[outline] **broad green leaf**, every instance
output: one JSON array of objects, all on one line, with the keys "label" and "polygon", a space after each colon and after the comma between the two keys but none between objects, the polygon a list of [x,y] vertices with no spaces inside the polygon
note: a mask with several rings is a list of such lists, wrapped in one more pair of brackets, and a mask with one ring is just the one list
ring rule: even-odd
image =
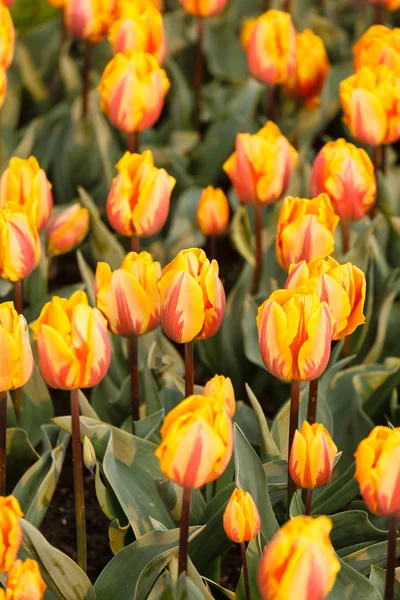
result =
[{"label": "broad green leaf", "polygon": [[264,461],[269,461],[279,460],[281,456],[272,436],[269,429],[266,417],[255,395],[248,384],[246,384],[246,389],[249,399],[257,418],[260,431],[260,436],[262,444],[261,448],[264,454]]},{"label": "broad green leaf", "polygon": [[26,430],[30,440],[33,446],[37,446],[41,438],[41,426],[49,423],[50,419],[54,416],[52,400],[47,386],[36,363],[31,379],[22,387],[22,406],[20,422],[20,427]]},{"label": "broad green leaf", "polygon": [[[344,562],[363,575],[368,576],[370,572],[371,564],[381,567],[386,566],[387,556],[387,541],[376,543],[351,553],[343,557]],[[400,537],[398,537],[396,544],[396,557],[400,557]]]},{"label": "broad green leaf", "polygon": [[341,565],[341,569],[338,574],[333,589],[328,596],[326,600],[382,600],[382,597],[378,591],[371,582],[344,562],[340,561]]},{"label": "broad green leaf", "polygon": [[376,541],[387,540],[388,533],[373,526],[368,517],[367,512],[356,510],[350,510],[331,516],[333,527],[331,534],[332,543],[335,549],[341,557],[348,555],[352,552],[352,547],[363,544],[368,545]]},{"label": "broad green leaf", "polygon": [[321,493],[314,499],[312,506],[312,514],[333,514],[351,502],[359,493],[359,487],[357,482],[354,477],[355,469],[354,461],[345,472],[345,473],[321,490]]},{"label": "broad green leaf", "polygon": [[[252,539],[248,545],[246,552],[247,562],[249,575],[250,593],[252,600],[262,600],[258,590],[257,579],[257,572],[263,549],[260,543],[260,536]],[[236,600],[246,600],[243,577],[243,568],[242,570],[239,583],[236,589]]]},{"label": "broad green leaf", "polygon": [[[386,571],[374,565],[372,565],[369,579],[371,583],[375,586],[382,596],[382,599],[384,596],[385,585],[386,575]],[[395,581],[394,596],[393,600],[400,600],[400,582],[396,579]]]},{"label": "broad green leaf", "polygon": [[231,238],[234,246],[241,256],[253,267],[255,266],[255,258],[248,213],[245,206],[240,206],[236,211],[231,222]]},{"label": "broad green leaf", "polygon": [[31,444],[26,433],[23,429],[12,427],[14,428],[7,428],[6,437],[7,471],[7,488],[12,489],[23,475],[40,457]]},{"label": "broad green leaf", "polygon": [[80,274],[82,279],[85,284],[85,290],[88,296],[90,302],[92,306],[96,306],[94,291],[94,283],[95,277],[93,272],[85,260],[82,253],[79,248],[76,252],[78,266]]}]

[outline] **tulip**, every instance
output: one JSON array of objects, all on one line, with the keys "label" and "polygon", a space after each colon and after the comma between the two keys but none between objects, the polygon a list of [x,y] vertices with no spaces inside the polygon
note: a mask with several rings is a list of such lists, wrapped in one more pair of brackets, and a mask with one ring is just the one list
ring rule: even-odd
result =
[{"label": "tulip", "polygon": [[359,141],[376,146],[382,144],[390,144],[400,139],[400,78],[396,72],[385,65],[379,65],[373,68],[363,67],[353,75],[342,81],[340,85],[340,97],[344,115],[344,121],[348,126],[352,135]]},{"label": "tulip", "polygon": [[223,11],[227,3],[227,0],[203,0],[200,2],[197,0],[179,0],[179,2],[184,9],[189,13],[194,16],[199,17],[209,17]]},{"label": "tulip", "polygon": [[69,252],[82,242],[86,236],[88,231],[90,218],[88,209],[82,207],[78,202],[58,212],[50,221],[46,229],[47,233],[48,253],[53,256],[64,254]]},{"label": "tulip", "polygon": [[107,214],[110,224],[118,233],[128,236],[146,237],[158,233],[164,225],[168,216],[171,193],[177,181],[163,169],[157,169],[154,165],[154,161],[151,151],[147,150],[142,154],[131,154],[127,152],[116,165],[118,174],[115,178],[107,200]]},{"label": "tulip", "polygon": [[307,199],[288,197],[284,200],[279,213],[276,238],[276,252],[279,263],[287,271],[290,264],[299,262],[303,260],[310,261],[318,256],[331,254],[334,250],[334,231],[339,220],[335,214],[328,194],[321,194],[311,200]]},{"label": "tulip", "polygon": [[40,242],[36,225],[36,218],[33,216],[32,211],[28,214],[22,212],[20,205],[14,202],[9,202],[0,209],[0,237],[1,241],[0,252],[0,277],[16,282],[28,276],[37,265],[39,261],[41,249]]},{"label": "tulip", "polygon": [[216,375],[207,382],[204,388],[203,395],[208,397],[221,398],[225,403],[225,407],[231,419],[235,413],[236,409],[235,395],[232,383],[230,377],[227,378],[222,375]]},{"label": "tulip", "polygon": [[147,0],[137,0],[133,3],[129,4],[124,4],[121,10],[119,18],[114,22],[109,31],[109,40],[114,53],[123,53],[127,51],[139,51],[151,54],[156,60],[161,65],[165,57],[166,47],[166,40],[162,22],[162,16],[153,3]]},{"label": "tulip", "polygon": [[400,9],[400,0],[367,0],[370,4],[375,6],[382,7],[389,11],[395,11],[399,9]]},{"label": "tulip", "polygon": [[251,495],[239,488],[235,488],[227,504],[223,517],[223,525],[225,533],[230,540],[236,543],[241,543],[252,540],[257,535],[261,526],[260,516],[256,505]]},{"label": "tulip", "polygon": [[38,564],[33,559],[26,559],[25,561],[17,560],[12,567],[8,574],[6,589],[0,589],[0,600],[42,600],[46,586],[41,576]]},{"label": "tulip", "polygon": [[377,190],[373,163],[366,152],[341,138],[335,141],[329,142],[320,150],[314,162],[311,179],[311,191],[314,197],[324,192],[329,196],[336,214],[344,221],[352,221],[360,219],[371,210],[375,202]]},{"label": "tulip", "polygon": [[309,286],[315,289],[321,301],[325,301],[331,310],[332,320],[332,340],[340,340],[354,332],[357,327],[365,323],[365,317],[363,313],[366,293],[366,281],[364,273],[357,267],[349,262],[341,265],[331,257],[320,257],[308,263],[302,261],[296,265],[290,265],[289,274],[284,288],[294,290],[300,286]]},{"label": "tulip", "polygon": [[331,544],[329,535],[332,528],[332,522],[327,516],[321,516],[317,518],[298,516],[285,523],[272,539],[265,549],[258,567],[258,587],[263,600],[324,600],[333,588],[340,565]]},{"label": "tulip", "polygon": [[154,57],[142,52],[129,51],[124,54],[118,53],[108,64],[102,76],[99,86],[102,108],[114,126],[126,133],[131,133],[135,131],[140,131],[153,126],[160,116],[164,103],[164,99],[170,85],[165,71],[161,69]]},{"label": "tulip", "polygon": [[259,17],[253,27],[251,23],[246,23],[241,38],[243,44],[248,44],[246,48],[248,66],[252,76],[259,81],[271,85],[281,84],[287,81],[296,68],[297,54],[295,29],[289,13],[272,9],[266,12]]},{"label": "tulip", "polygon": [[39,362],[42,375],[46,383],[51,387],[58,389],[72,390],[94,386],[102,380],[106,373],[110,362],[110,346],[107,334],[107,322],[98,309],[89,307],[86,294],[81,291],[77,291],[68,299],[55,296],[43,307],[38,319],[30,325],[38,342]]},{"label": "tulip", "polygon": [[331,438],[329,433],[322,424],[315,423],[311,425],[306,421],[304,421],[300,431],[296,430],[290,455],[289,464],[290,475],[299,488],[313,489],[325,486],[329,481],[331,477],[335,458],[337,454],[337,448]]},{"label": "tulip", "polygon": [[22,537],[19,519],[23,516],[18,500],[14,496],[1,497],[0,498],[0,572],[6,572],[10,570],[17,556]]},{"label": "tulip", "polygon": [[17,313],[12,302],[5,302],[0,304],[0,347],[2,350],[2,358],[0,366],[0,392],[13,390],[26,384],[33,372],[34,364],[30,344],[28,327],[25,318]]},{"label": "tulip", "polygon": [[229,205],[227,197],[221,189],[209,186],[202,191],[199,203],[197,207],[197,223],[200,230],[204,235],[213,236],[220,234],[227,228],[229,221]]},{"label": "tulip", "polygon": [[53,6],[55,8],[61,8],[64,6],[65,0],[47,0],[49,5]]},{"label": "tulip", "polygon": [[365,66],[370,67],[374,67],[380,64],[384,64],[395,72],[400,76],[400,28],[392,30],[382,25],[372,25],[353,47],[354,58],[355,62],[354,66],[356,71]]},{"label": "tulip", "polygon": [[161,298],[161,323],[164,331],[169,338],[178,343],[186,343],[196,339],[207,339],[213,336],[218,330],[221,324],[225,309],[225,295],[222,283],[218,276],[219,270],[218,263],[214,260],[210,263],[204,251],[196,248],[191,248],[180,252],[173,261],[163,269],[158,285]]},{"label": "tulip", "polygon": [[115,15],[116,5],[115,0],[64,0],[63,4],[64,8],[64,19],[66,27],[73,36],[79,39],[88,41],[92,43],[96,43],[102,40],[111,24]]},{"label": "tulip", "polygon": [[22,159],[15,157],[10,160],[8,167],[4,172],[0,179],[0,207],[4,206],[8,201],[19,203],[25,211],[32,210],[36,217],[37,230],[41,230],[48,221],[53,205],[52,186],[48,180],[45,171],[41,169],[38,162],[32,155],[29,159]]},{"label": "tulip", "polygon": [[305,31],[297,35],[297,61],[295,69],[284,84],[284,89],[290,96],[303,98],[306,108],[313,108],[319,104],[319,96],[323,87],[330,68],[330,64],[323,41],[319,36],[313,33],[310,29],[306,29]]},{"label": "tulip", "polygon": [[7,68],[11,65],[13,59],[15,46],[15,30],[11,15],[7,6],[0,2],[0,66]]},{"label": "tulip", "polygon": [[3,105],[6,98],[8,86],[8,82],[6,70],[5,71],[4,67],[0,66],[0,110]]},{"label": "tulip", "polygon": [[[128,10],[129,10],[129,6],[132,4],[132,0],[117,0],[117,17],[121,16],[128,6]],[[163,12],[164,8],[164,0],[151,0],[151,2],[158,11]]]},{"label": "tulip", "polygon": [[2,0],[2,2],[6,7],[7,5],[7,7],[12,5],[15,1],[16,0]]},{"label": "tulip", "polygon": [[261,356],[266,367],[274,376],[284,379],[308,381],[319,377],[326,368],[330,355],[332,331],[331,314],[328,304],[324,301],[320,301],[317,292],[311,287],[305,286],[291,290],[278,290],[272,293],[268,299],[258,309],[257,323]]}]

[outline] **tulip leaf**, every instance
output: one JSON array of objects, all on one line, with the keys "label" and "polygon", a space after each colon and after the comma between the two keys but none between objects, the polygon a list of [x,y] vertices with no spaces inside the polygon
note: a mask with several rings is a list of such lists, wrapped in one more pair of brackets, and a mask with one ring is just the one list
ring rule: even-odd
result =
[{"label": "tulip leaf", "polygon": [[349,466],[345,473],[323,488],[318,495],[316,495],[312,505],[312,514],[331,514],[336,512],[355,498],[359,492],[359,487],[357,482],[354,477],[355,470],[354,461],[353,464]]},{"label": "tulip leaf", "polygon": [[[372,564],[369,580],[376,588],[381,594],[383,599],[385,589],[386,571]],[[395,578],[394,595],[393,600],[400,600],[400,582]]]},{"label": "tulip leaf", "polygon": [[272,461],[281,459],[280,453],[276,445],[269,429],[266,417],[255,395],[248,384],[246,384],[246,390],[251,404],[256,415],[260,431],[260,436],[262,444],[261,448],[264,455],[264,459],[267,461]]},{"label": "tulip leaf", "polygon": [[[387,557],[387,541],[380,542],[361,548],[343,557],[344,562],[363,575],[368,576],[371,568],[371,564],[382,567],[386,565]],[[398,537],[396,543],[396,557],[400,557],[400,537]]]},{"label": "tulip leaf", "polygon": [[40,457],[31,444],[28,438],[26,431],[20,428],[12,427],[14,428],[7,428],[6,435],[7,472],[7,488],[13,488],[19,479]]},{"label": "tulip leaf", "polygon": [[[262,547],[260,543],[260,537],[258,536],[252,539],[248,545],[246,552],[247,562],[249,575],[250,595],[252,600],[261,600],[261,597],[259,593],[257,582],[258,580],[257,573],[262,553]],[[243,576],[243,568],[242,570],[240,578],[236,591],[236,600],[247,600],[245,592]]]},{"label": "tulip leaf", "polygon": [[377,528],[371,523],[366,512],[359,510],[349,510],[331,516],[333,527],[331,534],[332,543],[335,549],[341,557],[346,556],[352,553],[352,548],[363,545],[367,546],[376,541],[387,540],[388,532]]},{"label": "tulip leaf", "polygon": [[41,436],[41,426],[48,423],[53,416],[53,406],[50,394],[47,386],[43,379],[37,364],[36,364],[31,378],[22,388],[22,406],[20,422],[20,426],[27,431],[31,443],[35,446],[40,442]]},{"label": "tulip leaf", "polygon": [[86,262],[80,249],[79,248],[76,252],[78,266],[80,274],[85,285],[85,290],[88,296],[90,302],[92,306],[96,305],[94,290],[95,276],[92,270]]},{"label": "tulip leaf", "polygon": [[334,587],[325,600],[382,600],[382,596],[371,582],[347,564],[339,559],[341,564],[341,569],[338,573]]}]

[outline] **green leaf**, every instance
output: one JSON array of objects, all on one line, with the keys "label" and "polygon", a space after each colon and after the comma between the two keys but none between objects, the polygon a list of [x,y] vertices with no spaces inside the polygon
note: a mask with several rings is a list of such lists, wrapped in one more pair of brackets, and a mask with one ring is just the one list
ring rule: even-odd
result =
[{"label": "green leaf", "polygon": [[242,257],[253,267],[255,266],[255,257],[248,212],[245,206],[239,206],[239,207],[234,214],[232,219],[230,229],[232,242],[235,248]]},{"label": "green leaf", "polygon": [[341,557],[345,556],[352,553],[352,546],[356,547],[362,544],[369,545],[375,541],[387,540],[388,532],[376,528],[370,521],[366,512],[357,510],[350,510],[331,516],[333,527],[331,534],[332,543],[335,549]]},{"label": "green leaf", "polygon": [[21,413],[20,426],[27,431],[31,443],[35,446],[38,444],[41,438],[41,426],[48,423],[54,414],[53,410],[53,406],[50,394],[46,384],[43,379],[38,366],[35,366],[32,377],[22,388],[22,409]]},{"label": "green leaf", "polygon": [[312,503],[312,514],[333,514],[351,502],[359,493],[359,487],[357,482],[354,477],[355,469],[354,461],[344,474],[325,487]]},{"label": "green leaf", "polygon": [[330,594],[328,595],[326,600],[382,600],[381,595],[371,582],[344,562],[340,560],[341,564],[341,569],[338,573],[334,587]]},{"label": "green leaf", "polygon": [[95,280],[95,276],[92,270],[86,262],[80,249],[79,248],[76,252],[78,266],[80,274],[82,279],[85,284],[85,290],[88,296],[91,305],[96,306],[95,296],[94,291]]},{"label": "green leaf", "polygon": [[20,30],[32,28],[49,19],[56,17],[59,12],[56,8],[50,6],[47,0],[36,0],[33,4],[31,0],[17,0],[11,9],[11,12],[15,27]]},{"label": "green leaf", "polygon": [[[344,562],[363,575],[368,576],[370,572],[371,564],[382,567],[386,565],[387,557],[387,541],[376,543],[351,553],[343,557]],[[396,543],[396,557],[400,557],[400,537],[398,537]]]},{"label": "green leaf", "polygon": [[[252,600],[262,600],[258,590],[257,577],[258,568],[262,553],[259,536],[256,537],[252,539],[248,545],[246,552],[247,562],[249,575],[250,593]],[[243,570],[242,570],[239,582],[236,591],[236,600],[247,600],[244,587],[243,574]]]},{"label": "green leaf", "polygon": [[281,455],[275,443],[272,435],[269,429],[266,417],[255,395],[248,384],[246,384],[246,390],[251,404],[256,415],[260,431],[260,436],[262,444],[261,448],[263,452],[263,460],[270,461],[281,459]]},{"label": "green leaf", "polygon": [[6,435],[7,472],[7,487],[13,488],[22,475],[40,458],[29,441],[26,431],[22,429],[12,427],[14,428],[7,428]]},{"label": "green leaf", "polygon": [[[376,588],[381,594],[383,599],[385,589],[386,571],[372,564],[369,580]],[[394,596],[393,600],[400,600],[400,582],[395,578]]]}]

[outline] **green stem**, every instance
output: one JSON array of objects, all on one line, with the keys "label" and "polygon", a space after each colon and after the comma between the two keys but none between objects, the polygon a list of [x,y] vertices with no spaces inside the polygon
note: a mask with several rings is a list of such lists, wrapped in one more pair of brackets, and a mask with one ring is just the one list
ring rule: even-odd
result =
[{"label": "green stem", "polygon": [[74,480],[75,509],[77,538],[77,562],[81,569],[86,573],[87,561],[86,527],[85,516],[85,506],[83,476],[82,447],[80,438],[79,399],[79,389],[73,389],[70,393],[72,431],[73,470]]},{"label": "green stem", "polygon": [[316,421],[317,406],[318,394],[318,378],[309,382],[309,392],[308,405],[307,420],[310,425],[314,424]]},{"label": "green stem", "polygon": [[250,592],[249,579],[248,567],[247,563],[246,548],[246,543],[242,541],[241,546],[241,553],[243,568],[243,577],[244,581],[245,593],[246,600],[251,600]]},{"label": "green stem", "polygon": [[262,223],[263,213],[261,204],[257,203],[255,206],[255,257],[256,263],[252,283],[251,294],[254,295],[258,293],[262,272],[263,263],[262,246]]},{"label": "green stem", "polygon": [[132,153],[138,153],[139,149],[139,145],[140,135],[139,131],[132,131],[134,132],[129,133],[127,137],[127,147],[129,152]]},{"label": "green stem", "polygon": [[180,543],[179,548],[178,567],[178,571],[179,575],[182,573],[187,571],[187,564],[188,542],[189,521],[190,515],[191,496],[192,490],[189,488],[184,488],[183,491],[182,510],[180,524]]},{"label": "green stem", "polygon": [[[300,382],[297,380],[292,380],[291,385],[290,419],[289,426],[288,455],[288,462],[289,460],[290,454],[295,432],[298,427],[299,410],[300,390]],[[296,485],[292,479],[291,480],[289,469],[288,470],[287,501],[288,516],[290,511],[290,505],[293,497],[296,491]]]},{"label": "green stem", "polygon": [[185,398],[186,398],[194,394],[194,369],[193,346],[193,342],[186,342],[185,345]]},{"label": "green stem", "polygon": [[311,512],[312,500],[313,490],[311,489],[307,489],[306,499],[305,508],[305,516],[310,516]]},{"label": "green stem", "polygon": [[346,220],[341,220],[342,236],[342,254],[347,254],[350,248],[350,229],[349,222]]},{"label": "green stem", "polygon": [[135,436],[135,421],[139,421],[140,417],[139,410],[139,405],[140,401],[139,394],[139,382],[138,359],[138,337],[134,335],[129,338],[129,349],[131,373],[131,396],[132,418],[132,431]]},{"label": "green stem", "polygon": [[394,598],[395,577],[396,559],[397,526],[397,520],[394,516],[388,520],[389,529],[388,538],[387,561],[386,578],[384,600],[393,600]]}]

